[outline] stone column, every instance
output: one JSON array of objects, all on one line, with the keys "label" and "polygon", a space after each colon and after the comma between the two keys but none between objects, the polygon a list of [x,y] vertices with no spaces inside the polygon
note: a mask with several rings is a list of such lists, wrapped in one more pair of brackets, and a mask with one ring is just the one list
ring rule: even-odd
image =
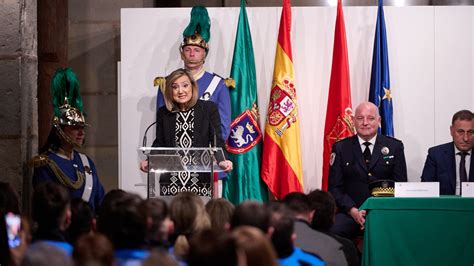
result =
[{"label": "stone column", "polygon": [[11,183],[19,193],[22,200],[24,210],[28,210],[29,202],[31,169],[26,164],[37,151],[37,104],[36,100],[37,84],[37,17],[35,0],[6,0],[1,2],[0,7],[0,50],[0,95],[3,95],[0,99],[0,180]]}]

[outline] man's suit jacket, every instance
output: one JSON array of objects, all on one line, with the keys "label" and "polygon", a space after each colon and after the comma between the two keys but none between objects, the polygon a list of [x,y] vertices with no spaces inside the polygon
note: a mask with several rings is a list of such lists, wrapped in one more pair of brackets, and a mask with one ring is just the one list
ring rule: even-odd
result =
[{"label": "man's suit jacket", "polygon": [[[421,182],[440,182],[440,194],[445,195],[454,195],[456,186],[456,174],[455,151],[453,142],[443,144],[433,147],[428,150],[428,155],[426,159],[421,178]],[[474,182],[474,163],[472,151],[471,150],[470,163],[470,171],[468,177],[468,182]]]},{"label": "man's suit jacket", "polygon": [[[209,147],[210,142],[213,146],[214,138],[216,139],[216,146],[219,147],[224,148],[224,141],[222,140],[220,128],[220,120],[219,113],[214,102],[198,100],[194,107],[194,133],[192,147]],[[171,112],[164,106],[158,110],[157,116],[156,133],[156,138],[153,143],[153,147],[176,147],[175,133],[176,127],[176,112]],[[220,161],[222,158],[216,158]]]},{"label": "man's suit jacket", "polygon": [[[370,196],[369,183],[382,179],[390,179],[399,182],[407,182],[407,171],[403,143],[399,140],[381,135],[377,135],[376,141],[373,149],[371,161],[368,168],[366,164],[357,135],[355,135],[338,142],[333,145],[331,164],[328,180],[329,190],[335,199],[340,212],[346,213],[353,207],[358,207]],[[383,149],[386,154],[381,153]]]},{"label": "man's suit jacket", "polygon": [[347,265],[347,261],[344,253],[342,244],[335,239],[323,233],[316,230],[312,229],[308,223],[302,220],[296,219],[294,226],[294,230],[296,234],[296,239],[294,245],[308,252],[314,253],[323,259],[327,266],[337,265],[342,266]]}]

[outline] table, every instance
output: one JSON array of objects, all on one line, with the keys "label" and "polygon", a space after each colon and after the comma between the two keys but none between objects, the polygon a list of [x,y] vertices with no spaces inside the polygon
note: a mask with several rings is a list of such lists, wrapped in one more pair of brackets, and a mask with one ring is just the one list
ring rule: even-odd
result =
[{"label": "table", "polygon": [[437,198],[368,198],[360,208],[367,210],[364,238],[363,265],[452,265],[474,265],[474,198],[462,198],[458,196],[444,196]]}]

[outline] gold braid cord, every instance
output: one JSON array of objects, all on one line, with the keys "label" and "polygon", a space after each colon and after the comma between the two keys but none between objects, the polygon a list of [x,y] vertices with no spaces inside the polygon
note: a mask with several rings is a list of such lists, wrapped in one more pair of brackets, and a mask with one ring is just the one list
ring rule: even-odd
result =
[{"label": "gold braid cord", "polygon": [[48,165],[55,175],[60,183],[69,188],[77,189],[81,188],[84,182],[85,178],[84,174],[78,170],[76,168],[76,176],[78,177],[77,181],[74,182],[66,175],[64,173],[57,164],[53,161],[48,159]]}]

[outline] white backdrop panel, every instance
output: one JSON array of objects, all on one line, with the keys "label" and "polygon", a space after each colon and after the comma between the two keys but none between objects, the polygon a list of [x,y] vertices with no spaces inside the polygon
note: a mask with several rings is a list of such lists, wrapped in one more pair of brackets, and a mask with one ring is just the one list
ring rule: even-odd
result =
[{"label": "white backdrop panel", "polygon": [[[460,108],[472,108],[474,101],[472,86],[472,24],[473,9],[463,7],[460,15],[460,7],[385,7],[390,62],[392,94],[394,98],[394,116],[396,137],[404,141],[410,181],[419,180],[427,148],[435,144],[435,137],[447,130],[451,113]],[[166,75],[182,65],[178,50],[182,32],[189,20],[190,8],[169,8],[165,9],[123,9],[121,15],[121,87],[119,91],[119,168],[119,188],[145,195],[145,174],[139,172],[137,163],[144,158],[137,150],[141,145],[144,129],[155,120],[156,89],[152,85],[153,77]],[[298,103],[300,108],[303,172],[306,191],[321,187],[322,151],[322,142],[331,67],[336,7],[294,7],[292,41]],[[369,86],[376,13],[376,7],[344,7],[349,57],[353,107],[367,99]],[[264,124],[272,77],[277,34],[281,10],[277,7],[247,8],[254,46],[261,125]],[[227,78],[230,71],[239,8],[208,8],[211,19],[211,46],[206,65],[207,69]],[[148,133],[148,146],[154,140],[154,129]],[[452,48],[451,43],[453,38],[462,43]],[[455,102],[455,98],[446,96],[462,96],[462,101]],[[442,56],[450,65],[438,63]],[[452,94],[453,83],[460,91]],[[459,81],[459,71],[466,75]],[[435,122],[444,125],[435,128]],[[439,139],[449,141],[449,136]]]}]

